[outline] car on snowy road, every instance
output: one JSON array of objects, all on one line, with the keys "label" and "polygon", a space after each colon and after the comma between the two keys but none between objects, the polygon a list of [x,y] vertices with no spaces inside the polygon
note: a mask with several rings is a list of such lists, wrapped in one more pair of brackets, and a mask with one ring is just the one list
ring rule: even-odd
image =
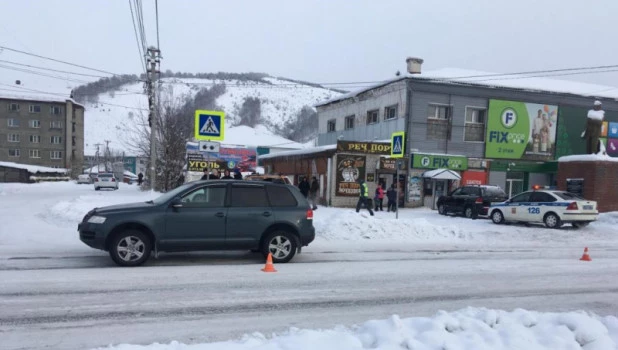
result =
[{"label": "car on snowy road", "polygon": [[97,192],[98,191],[103,188],[113,189],[114,190],[118,190],[119,187],[118,182],[119,182],[112,173],[102,173],[97,175],[94,179],[94,188]]},{"label": "car on snowy road", "polygon": [[491,220],[496,224],[501,224],[507,222],[544,223],[547,228],[560,228],[564,223],[569,223],[576,228],[586,227],[590,222],[597,220],[598,215],[597,202],[587,200],[575,194],[563,191],[553,190],[533,190],[519,194],[504,202],[491,205],[489,210]]},{"label": "car on snowy road", "polygon": [[507,195],[499,186],[483,185],[467,185],[456,189],[447,195],[439,197],[437,202],[438,212],[443,215],[451,213],[460,214],[468,218],[475,218],[479,216],[487,216],[489,208],[492,203],[502,202],[509,198]]},{"label": "car on snowy road", "polygon": [[216,250],[244,250],[261,251],[265,256],[272,254],[273,263],[290,261],[302,246],[306,246],[314,240],[313,212],[305,198],[295,186],[258,181],[226,180],[192,181],[178,187],[153,200],[145,202],[96,208],[87,213],[78,227],[80,240],[91,247],[108,251],[113,261],[122,266],[137,266],[145,262],[152,253],[191,251]]}]

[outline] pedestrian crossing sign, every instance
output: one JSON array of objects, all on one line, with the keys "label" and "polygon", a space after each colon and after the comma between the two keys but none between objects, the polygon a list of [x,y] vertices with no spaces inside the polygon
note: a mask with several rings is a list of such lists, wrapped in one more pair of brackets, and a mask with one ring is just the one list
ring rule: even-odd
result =
[{"label": "pedestrian crossing sign", "polygon": [[395,132],[392,134],[391,141],[391,157],[394,158],[403,158],[405,154],[404,153],[405,132]]},{"label": "pedestrian crossing sign", "polygon": [[195,110],[195,132],[194,136],[196,140],[203,140],[222,141],[224,140],[225,118],[225,113],[221,111]]}]

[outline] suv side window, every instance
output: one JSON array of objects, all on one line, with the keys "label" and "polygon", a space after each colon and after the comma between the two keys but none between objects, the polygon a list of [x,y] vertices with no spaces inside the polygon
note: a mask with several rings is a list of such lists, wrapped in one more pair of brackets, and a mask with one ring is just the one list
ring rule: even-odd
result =
[{"label": "suv side window", "polygon": [[266,192],[264,186],[248,186],[232,186],[231,193],[231,207],[269,207],[269,204],[267,200]]},{"label": "suv side window", "polygon": [[460,195],[464,195],[463,190],[463,188],[459,188],[457,189],[450,195],[455,196]]},{"label": "suv side window", "polygon": [[184,207],[201,208],[210,208],[223,207],[225,202],[226,186],[205,186],[207,187],[202,187],[185,195],[181,199],[181,203],[182,201]]},{"label": "suv side window", "polygon": [[525,192],[516,196],[511,199],[511,202],[530,202],[530,200],[531,192]]},{"label": "suv side window", "polygon": [[466,195],[471,196],[480,196],[480,188],[478,187],[465,187],[466,191]]},{"label": "suv side window", "polygon": [[546,193],[542,192],[533,192],[530,198],[530,202],[536,202],[534,203],[543,202],[553,202],[557,200],[552,196]]},{"label": "suv side window", "polygon": [[273,186],[266,186],[267,191],[269,200],[272,207],[295,207],[299,205],[296,199],[289,189],[285,187]]}]

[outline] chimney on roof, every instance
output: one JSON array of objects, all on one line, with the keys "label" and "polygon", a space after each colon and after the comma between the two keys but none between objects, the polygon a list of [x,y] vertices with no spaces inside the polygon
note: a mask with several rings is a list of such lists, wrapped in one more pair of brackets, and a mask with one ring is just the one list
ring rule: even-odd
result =
[{"label": "chimney on roof", "polygon": [[420,74],[421,72],[421,68],[423,61],[424,63],[423,59],[419,58],[412,57],[408,57],[406,60],[407,66],[407,70],[409,74]]}]

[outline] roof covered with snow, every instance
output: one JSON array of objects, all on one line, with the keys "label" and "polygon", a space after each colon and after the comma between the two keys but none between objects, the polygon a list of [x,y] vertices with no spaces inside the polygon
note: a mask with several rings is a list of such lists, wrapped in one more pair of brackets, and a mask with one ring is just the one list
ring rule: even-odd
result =
[{"label": "roof covered with snow", "polygon": [[315,106],[321,106],[354,97],[366,92],[401,80],[408,79],[439,83],[461,84],[494,88],[502,88],[552,93],[572,94],[587,97],[592,97],[614,99],[618,99],[618,87],[615,87],[543,77],[534,77],[534,74],[504,74],[487,72],[455,68],[446,68],[438,70],[431,71],[417,75],[404,74],[402,76],[386,80],[364,88],[326,100]]},{"label": "roof covered with snow", "polygon": [[279,152],[275,153],[267,154],[258,156],[258,158],[262,160],[267,159],[282,157],[305,155],[314,154],[337,149],[337,144],[322,146],[315,147],[296,150]]},{"label": "roof covered with snow", "polygon": [[65,97],[61,96],[61,94],[45,94],[33,92],[24,91],[22,92],[8,93],[4,92],[0,92],[0,99],[13,100],[21,100],[30,101],[45,102],[66,103],[66,101],[70,101],[77,106],[84,107],[72,99],[68,95]]},{"label": "roof covered with snow", "polygon": [[0,166],[5,167],[21,169],[24,169],[34,174],[39,173],[66,173],[68,169],[60,168],[55,168],[40,166],[23,164],[11,162],[0,162]]},{"label": "roof covered with snow", "polygon": [[298,143],[274,134],[266,127],[262,125],[259,125],[254,128],[247,126],[240,126],[230,127],[225,130],[225,139],[221,143],[225,145],[236,145],[251,146],[255,147],[259,146],[264,147],[285,148],[294,149],[301,149],[306,147],[304,144]]}]

